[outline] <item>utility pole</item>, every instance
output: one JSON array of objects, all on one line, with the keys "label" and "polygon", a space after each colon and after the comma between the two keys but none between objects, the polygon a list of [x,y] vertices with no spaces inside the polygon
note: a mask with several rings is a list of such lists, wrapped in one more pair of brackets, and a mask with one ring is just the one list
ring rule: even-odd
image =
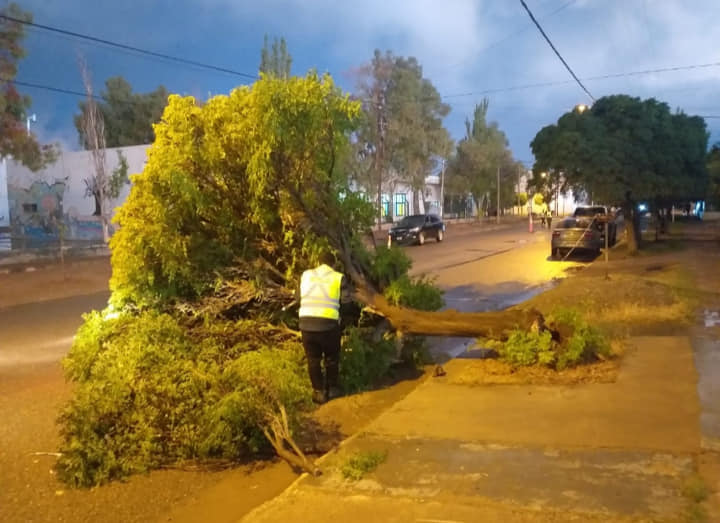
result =
[{"label": "utility pole", "polygon": [[497,170],[497,196],[496,217],[496,223],[500,225],[500,168],[498,165]]},{"label": "utility pole", "polygon": [[443,157],[442,164],[441,177],[440,200],[440,218],[443,219],[444,211],[444,180],[446,160]]}]

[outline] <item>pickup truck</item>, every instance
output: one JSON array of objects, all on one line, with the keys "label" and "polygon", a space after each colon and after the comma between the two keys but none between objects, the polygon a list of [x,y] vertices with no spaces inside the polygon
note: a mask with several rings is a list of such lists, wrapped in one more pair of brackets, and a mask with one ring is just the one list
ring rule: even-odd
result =
[{"label": "pickup truck", "polygon": [[597,228],[604,247],[605,237],[605,223],[608,223],[608,245],[612,246],[616,243],[617,227],[614,214],[605,206],[580,206],[575,209],[573,216],[580,226],[588,227],[590,221],[594,220],[593,226]]},{"label": "pickup truck", "polygon": [[566,257],[572,252],[585,251],[597,255],[605,245],[605,223],[608,223],[608,242],[610,246],[615,243],[617,227],[613,215],[605,207],[597,206],[590,207],[578,207],[572,217],[568,217],[560,221],[552,232],[551,243],[551,258],[556,259]]}]

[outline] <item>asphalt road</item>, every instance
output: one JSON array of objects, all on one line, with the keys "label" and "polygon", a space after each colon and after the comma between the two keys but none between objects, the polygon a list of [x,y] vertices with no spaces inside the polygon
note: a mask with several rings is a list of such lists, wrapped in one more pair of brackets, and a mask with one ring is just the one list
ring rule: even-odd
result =
[{"label": "asphalt road", "polygon": [[[528,233],[528,224],[523,222],[510,225],[501,225],[502,229],[496,229],[491,225],[477,225],[449,227],[442,242],[430,240],[423,246],[414,245],[403,247],[413,262],[412,273],[417,275],[422,274],[438,274],[444,271],[449,271],[459,266],[518,248],[534,242],[539,238],[545,238],[545,230],[541,229],[532,234]],[[548,256],[550,250],[548,245]]]},{"label": "asphalt road", "polygon": [[[549,236],[546,230],[537,228],[535,234],[529,234],[526,223],[516,223],[498,230],[487,230],[490,226],[460,226],[449,228],[445,240],[439,243],[431,241],[423,246],[409,246],[404,248],[413,261],[412,274],[426,274],[434,277],[439,285],[445,289],[447,306],[464,310],[487,310],[511,305],[530,296],[557,275],[567,263],[549,262]],[[67,353],[75,333],[82,321],[81,314],[96,309],[103,309],[107,302],[108,293],[98,281],[87,284],[83,294],[57,299],[51,299],[9,307],[0,307],[0,393],[8,381],[16,379],[19,374],[32,373],[32,369],[56,364]]]}]

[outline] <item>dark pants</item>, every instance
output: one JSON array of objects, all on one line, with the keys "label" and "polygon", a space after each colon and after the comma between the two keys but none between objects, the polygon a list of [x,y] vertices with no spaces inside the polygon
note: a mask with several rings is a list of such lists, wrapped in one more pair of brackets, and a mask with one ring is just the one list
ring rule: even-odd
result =
[{"label": "dark pants", "polygon": [[[314,390],[327,392],[338,385],[339,362],[341,338],[341,330],[339,326],[331,330],[323,331],[302,331],[302,340],[306,355],[310,379]],[[325,376],[323,376],[322,363],[324,363],[325,371]]]}]

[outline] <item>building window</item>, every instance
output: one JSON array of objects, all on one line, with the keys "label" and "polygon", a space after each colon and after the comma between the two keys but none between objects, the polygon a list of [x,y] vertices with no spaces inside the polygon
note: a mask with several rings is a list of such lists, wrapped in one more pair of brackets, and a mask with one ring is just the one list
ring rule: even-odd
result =
[{"label": "building window", "polygon": [[407,212],[407,203],[406,194],[401,193],[397,193],[394,195],[395,201],[395,215],[399,217],[406,216]]},{"label": "building window", "polygon": [[382,216],[384,217],[389,215],[390,209],[390,200],[388,195],[386,194],[382,194]]},{"label": "building window", "polygon": [[26,213],[36,213],[37,211],[37,204],[35,203],[23,203],[22,208],[23,206],[23,211]]}]

